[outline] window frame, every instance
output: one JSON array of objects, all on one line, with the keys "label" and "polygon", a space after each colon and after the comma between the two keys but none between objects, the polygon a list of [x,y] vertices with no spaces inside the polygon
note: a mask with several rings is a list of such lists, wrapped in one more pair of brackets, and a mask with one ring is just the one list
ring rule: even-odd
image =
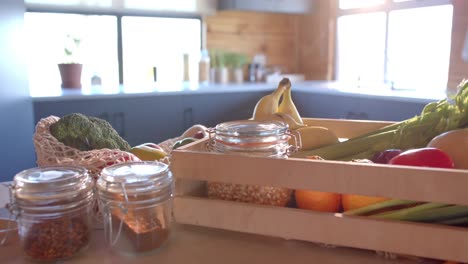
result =
[{"label": "window frame", "polygon": [[122,19],[123,16],[146,17],[168,18],[189,19],[196,19],[200,20],[200,38],[201,40],[200,47],[201,50],[204,45],[203,41],[204,39],[203,22],[202,16],[194,14],[172,14],[152,12],[122,12],[108,11],[76,10],[72,10],[64,8],[30,8],[26,7],[25,13],[54,13],[63,14],[86,15],[102,15],[115,16],[117,20],[116,26],[117,28],[117,46],[118,74],[119,84],[124,85],[123,48]]},{"label": "window frame", "polygon": [[[383,85],[390,85],[390,89],[394,89],[393,81],[388,79],[388,46],[389,24],[389,12],[397,10],[405,10],[414,8],[429,7],[445,5],[453,5],[453,0],[413,0],[398,2],[391,0],[384,0],[384,3],[374,6],[359,7],[357,8],[341,9],[339,6],[339,1],[341,0],[336,0],[335,35],[335,39],[338,40],[338,30],[337,26],[338,19],[342,16],[362,14],[372,13],[377,12],[383,12],[386,14],[385,31],[384,62]],[[335,43],[335,77],[337,77],[337,71],[339,71],[339,60],[338,43]]]}]

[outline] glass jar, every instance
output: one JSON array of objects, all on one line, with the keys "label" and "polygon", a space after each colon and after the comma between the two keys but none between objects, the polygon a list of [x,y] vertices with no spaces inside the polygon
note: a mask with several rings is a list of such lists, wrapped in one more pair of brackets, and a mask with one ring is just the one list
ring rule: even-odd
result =
[{"label": "glass jar", "polygon": [[133,255],[150,252],[161,247],[168,239],[170,231],[170,218],[172,209],[173,178],[167,164],[156,162],[131,162],[116,164],[103,169],[97,183],[97,188],[99,203],[104,215],[104,231],[107,245],[113,251],[127,255]]},{"label": "glass jar", "polygon": [[[300,142],[290,132],[287,124],[279,121],[264,121],[243,120],[239,121],[233,121],[219,124],[210,132],[210,149],[215,152],[229,154],[243,155],[263,157],[287,158],[290,153],[297,150],[300,146]],[[214,182],[208,182],[207,186],[209,198],[251,203],[278,206],[285,206],[290,202],[293,191],[287,188],[250,185],[237,184]],[[289,144],[291,137],[294,145]]]},{"label": "glass jar", "polygon": [[11,189],[11,200],[9,207],[12,214],[17,218],[19,234],[22,247],[26,256],[35,261],[55,261],[70,258],[85,250],[89,245],[91,234],[92,204],[94,197],[93,181],[84,167],[52,167],[34,168],[23,171],[15,175]]}]

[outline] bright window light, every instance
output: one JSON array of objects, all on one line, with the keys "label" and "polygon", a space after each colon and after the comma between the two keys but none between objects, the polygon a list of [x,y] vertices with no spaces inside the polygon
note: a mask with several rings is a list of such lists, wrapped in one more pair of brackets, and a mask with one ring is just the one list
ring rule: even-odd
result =
[{"label": "bright window light", "polygon": [[338,22],[338,37],[337,41],[338,47],[337,60],[338,58],[337,69],[337,80],[362,84],[381,84],[384,79],[385,38],[385,27],[386,15],[383,11],[376,13],[362,14],[343,16],[339,17]]},{"label": "bright window light", "polygon": [[425,89],[435,91],[444,91],[446,87],[448,76],[451,40],[452,17],[453,9],[453,5],[444,5],[440,6],[426,7],[400,10],[390,12],[389,17],[388,50],[387,56],[388,70],[388,80],[392,82],[395,88],[406,89],[413,89],[417,87],[422,87]]},{"label": "bright window light", "polygon": [[78,62],[83,64],[83,69],[81,81],[84,90],[90,89],[92,76],[96,74],[101,78],[103,87],[111,87],[118,90],[119,81],[117,51],[117,20],[116,16],[96,15],[85,15],[67,14],[26,12],[25,17],[26,45],[25,56],[27,61],[30,92],[31,96],[61,95],[61,82],[58,64],[66,61],[64,50],[64,45],[67,33],[81,38],[80,52]]},{"label": "bright window light", "polygon": [[[153,67],[156,67],[157,73],[156,75],[157,83],[181,83],[183,80],[183,55],[188,53],[190,61],[190,69],[197,67],[197,56],[199,56],[201,45],[201,22],[199,19],[177,18],[145,17],[139,17],[125,16],[122,18],[123,50],[124,79],[125,89],[133,87],[140,87],[144,89],[154,84]],[[193,70],[190,77],[193,81],[197,74]]]}]

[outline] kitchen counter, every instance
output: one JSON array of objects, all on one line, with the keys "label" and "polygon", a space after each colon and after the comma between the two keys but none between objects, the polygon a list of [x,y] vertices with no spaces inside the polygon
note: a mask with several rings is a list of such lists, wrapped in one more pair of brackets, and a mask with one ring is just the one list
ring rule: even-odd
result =
[{"label": "kitchen counter", "polygon": [[[130,89],[123,86],[108,88],[98,86],[92,87],[85,87],[82,89],[74,89],[62,90],[58,93],[37,95],[33,96],[33,102],[54,101],[59,101],[81,99],[104,98],[146,97],[151,96],[185,95],[198,94],[217,94],[230,93],[271,91],[276,88],[276,84],[272,83],[254,83],[232,84],[210,84],[186,83],[169,84],[143,88],[139,89]],[[375,97],[391,100],[425,103],[438,100],[445,98],[445,94],[441,93],[424,93],[407,90],[393,90],[387,87],[364,88],[366,87],[350,88],[353,86],[344,83],[320,81],[305,81],[301,82],[293,83],[293,93],[310,93],[334,95],[340,95],[354,97],[370,98]]]},{"label": "kitchen counter", "polygon": [[[328,248],[314,243],[286,240],[275,238],[192,226],[173,224],[172,233],[168,243],[158,250],[148,255],[143,255],[135,257],[121,256],[107,251],[104,245],[104,235],[102,230],[96,230],[88,251],[83,254],[64,263],[98,263],[102,264],[129,263],[155,263],[186,264],[191,263],[216,264],[221,263],[225,264],[254,263],[282,264],[287,263],[323,263],[370,264],[417,263],[413,261],[401,259],[391,260],[378,255],[374,252],[347,248]],[[21,249],[18,244],[0,247],[0,258],[3,263],[28,263],[22,255]]]},{"label": "kitchen counter", "polygon": [[[162,248],[148,255],[143,255],[135,257],[127,257],[113,254],[106,250],[103,229],[95,229],[89,249],[83,255],[67,261],[65,263],[97,263],[101,264],[128,263],[167,263],[174,264],[183,263],[222,264],[257,263],[279,264],[290,263],[319,263],[374,264],[415,263],[415,261],[401,258],[394,260],[384,257],[372,251],[336,247],[336,248],[327,247],[314,243],[290,240],[236,232],[173,223],[169,241]],[[17,241],[0,247],[0,263],[29,263],[23,258],[20,246]],[[0,184],[0,204],[4,206],[9,200],[8,191],[4,184]],[[7,218],[7,210],[0,207],[0,218]]]}]

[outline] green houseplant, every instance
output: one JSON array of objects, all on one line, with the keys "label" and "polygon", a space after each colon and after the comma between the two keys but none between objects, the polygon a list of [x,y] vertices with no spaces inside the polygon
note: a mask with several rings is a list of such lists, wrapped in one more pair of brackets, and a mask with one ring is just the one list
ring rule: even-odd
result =
[{"label": "green houseplant", "polygon": [[80,38],[67,34],[65,43],[64,50],[65,59],[63,63],[59,63],[58,65],[62,82],[61,86],[65,89],[72,89],[81,88],[81,77],[82,69],[83,65],[78,62],[79,51],[81,42]]},{"label": "green houseplant", "polygon": [[230,80],[236,83],[242,83],[244,80],[244,66],[248,63],[248,59],[246,55],[240,53],[236,53],[232,52],[233,53],[226,53],[225,56],[226,64],[229,69]]}]

